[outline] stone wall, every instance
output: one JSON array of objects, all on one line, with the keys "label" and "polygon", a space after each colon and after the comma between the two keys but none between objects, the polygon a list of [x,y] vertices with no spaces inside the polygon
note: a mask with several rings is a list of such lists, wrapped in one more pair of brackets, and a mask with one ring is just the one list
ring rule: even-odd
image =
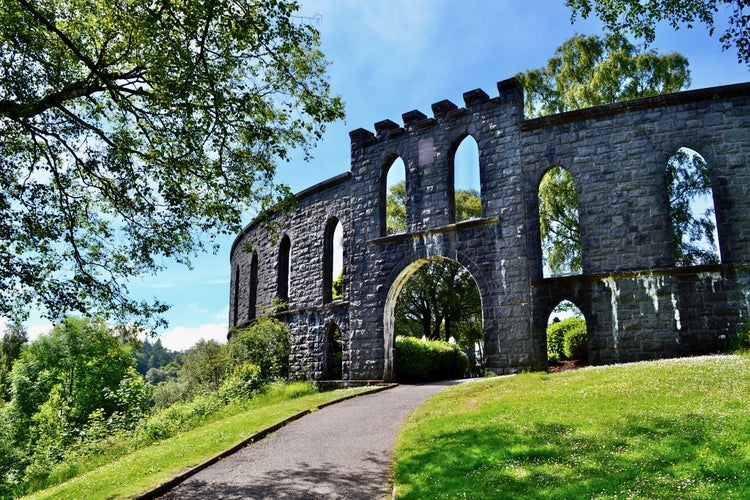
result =
[{"label": "stone wall", "polygon": [[[403,114],[403,126],[388,120],[376,123],[374,133],[360,128],[351,133],[351,171],[298,194],[298,206],[291,215],[275,215],[284,224],[291,244],[292,265],[289,305],[282,317],[291,325],[295,340],[291,364],[299,376],[320,379],[325,364],[324,331],[333,320],[344,332],[344,379],[390,379],[393,372],[393,309],[398,292],[411,274],[430,258],[450,258],[464,265],[475,278],[482,298],[486,363],[498,373],[546,367],[546,326],[550,312],[562,300],[572,300],[586,316],[591,361],[597,364],[712,352],[724,347],[750,317],[750,84],[692,91],[587,109],[533,120],[523,120],[523,94],[515,79],[498,83],[498,97],[491,98],[481,89],[465,93],[463,108],[445,100],[432,105],[432,118],[416,110]],[[721,253],[721,266],[674,268],[665,172],[667,159],[681,146],[700,152],[710,166]],[[574,175],[578,194],[583,260],[583,275],[543,279],[539,223],[538,185],[545,172],[558,164]],[[263,224],[255,221],[244,230],[233,246],[230,327],[250,322],[252,258],[244,246],[252,243],[258,262],[256,307],[268,307],[277,291],[279,242],[270,238]],[[482,218],[455,224],[453,217],[453,155],[459,143],[470,134],[479,148]],[[326,225],[334,216],[344,227],[344,301],[326,304],[323,258]],[[398,156],[406,163],[408,233],[385,237],[385,183],[388,169]]]}]

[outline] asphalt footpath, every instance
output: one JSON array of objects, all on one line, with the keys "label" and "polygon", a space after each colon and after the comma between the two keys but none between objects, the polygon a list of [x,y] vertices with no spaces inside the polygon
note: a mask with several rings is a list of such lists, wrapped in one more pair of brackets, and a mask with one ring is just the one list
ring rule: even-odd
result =
[{"label": "asphalt footpath", "polygon": [[198,473],[167,493],[161,498],[198,499],[337,499],[379,499],[390,497],[389,474],[397,434],[404,419],[425,400],[453,383],[453,381],[420,385],[400,385],[387,390],[354,398],[327,407],[303,417],[261,440],[246,447]]}]

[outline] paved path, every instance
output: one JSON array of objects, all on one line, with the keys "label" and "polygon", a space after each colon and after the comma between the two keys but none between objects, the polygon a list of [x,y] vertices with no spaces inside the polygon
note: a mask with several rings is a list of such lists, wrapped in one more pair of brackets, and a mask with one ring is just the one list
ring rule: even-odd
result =
[{"label": "paved path", "polygon": [[330,406],[306,416],[195,475],[167,494],[164,498],[237,499],[319,498],[380,499],[390,495],[387,484],[393,449],[398,431],[404,419],[428,397],[447,387],[451,382],[422,385],[402,385],[374,394],[362,396]]}]

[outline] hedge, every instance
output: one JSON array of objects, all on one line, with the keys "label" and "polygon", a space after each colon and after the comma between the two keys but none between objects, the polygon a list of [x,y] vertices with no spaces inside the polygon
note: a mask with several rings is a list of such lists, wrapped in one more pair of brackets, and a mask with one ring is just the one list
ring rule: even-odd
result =
[{"label": "hedge", "polygon": [[468,366],[468,357],[457,345],[442,341],[426,341],[413,337],[397,336],[395,343],[395,370],[397,382],[421,382],[441,380],[463,378]]}]

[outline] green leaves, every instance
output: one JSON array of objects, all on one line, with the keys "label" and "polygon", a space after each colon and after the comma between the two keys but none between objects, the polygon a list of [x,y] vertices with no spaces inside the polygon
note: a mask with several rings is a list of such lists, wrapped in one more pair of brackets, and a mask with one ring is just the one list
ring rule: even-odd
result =
[{"label": "green leaves", "polygon": [[750,65],[750,31],[747,26],[750,15],[746,10],[748,6],[747,2],[728,0],[654,0],[647,2],[635,0],[566,0],[566,4],[572,11],[571,18],[573,22],[579,13],[585,20],[593,11],[609,30],[617,34],[629,32],[637,37],[642,38],[649,44],[655,40],[657,23],[667,22],[675,31],[684,26],[689,29],[698,23],[706,25],[710,36],[715,32],[715,14],[728,15],[727,28],[720,38],[723,50],[728,50],[734,45],[737,51],[738,62]]},{"label": "green leaves", "polygon": [[543,267],[550,270],[552,276],[576,273],[580,273],[582,269],[582,259],[580,233],[578,214],[578,201],[575,183],[572,175],[565,169],[559,166],[554,166],[542,177],[538,193],[541,241],[543,258]]},{"label": "green leaves", "polygon": [[294,15],[297,3],[284,1],[214,0],[203,1],[87,0],[0,0],[0,182],[0,315],[22,317],[32,303],[53,319],[71,310],[102,313],[136,323],[159,326],[163,303],[138,303],[129,298],[126,283],[129,277],[160,270],[166,257],[185,263],[200,250],[213,249],[215,236],[239,231],[246,210],[262,211],[288,198],[288,189],[273,182],[276,162],[288,159],[291,149],[309,150],[321,136],[326,123],[343,117],[342,101],[331,94],[317,32]]},{"label": "green leaves", "polygon": [[620,35],[609,34],[604,37],[577,35],[563,43],[548,62],[547,66],[517,74],[516,78],[521,82],[526,93],[525,111],[528,116],[541,116],[626,100],[674,92],[687,87],[690,81],[687,58],[677,53],[660,55],[653,51],[642,51]]}]

